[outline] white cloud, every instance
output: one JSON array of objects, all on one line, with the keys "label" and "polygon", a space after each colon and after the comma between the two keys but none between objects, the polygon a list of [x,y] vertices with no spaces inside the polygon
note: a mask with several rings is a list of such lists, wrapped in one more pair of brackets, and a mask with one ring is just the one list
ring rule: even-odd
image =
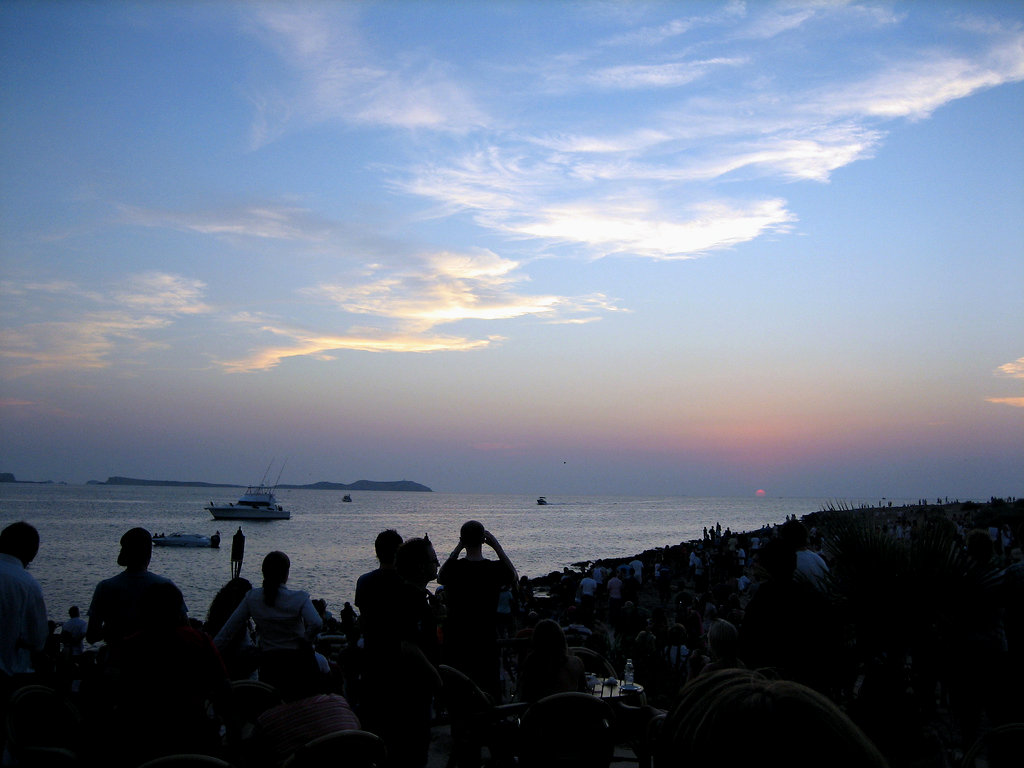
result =
[{"label": "white cloud", "polygon": [[122,216],[128,222],[139,226],[154,227],[164,227],[226,237],[244,237],[262,239],[289,240],[315,242],[326,240],[333,231],[333,225],[303,208],[269,205],[251,205],[226,208],[184,211],[149,209],[127,206],[121,206]]},{"label": "white cloud", "polygon": [[996,370],[996,375],[1013,378],[1024,378],[1024,356],[1014,361],[999,366]]},{"label": "white cloud", "polygon": [[513,231],[532,236],[585,244],[607,253],[634,254],[659,259],[692,258],[707,252],[748,241],[772,231],[784,231],[795,218],[786,208],[782,200],[774,199],[748,204],[706,203],[694,208],[689,218],[677,219],[641,204],[618,203],[599,206],[585,205],[552,206],[508,228]]},{"label": "white cloud", "polygon": [[110,292],[82,289],[71,283],[26,284],[11,288],[8,293],[31,306],[35,314],[44,313],[55,318],[46,321],[9,324],[0,330],[0,359],[5,361],[4,371],[7,376],[18,376],[45,370],[80,370],[109,368],[117,356],[129,357],[158,344],[150,333],[169,327],[180,317],[208,312],[210,308],[201,301],[205,283],[175,275],[152,272],[130,277]]}]

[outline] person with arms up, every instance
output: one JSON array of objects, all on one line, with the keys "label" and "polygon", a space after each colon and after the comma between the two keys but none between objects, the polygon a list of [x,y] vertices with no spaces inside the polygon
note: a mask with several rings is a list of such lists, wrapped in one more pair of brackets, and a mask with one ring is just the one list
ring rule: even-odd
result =
[{"label": "person with arms up", "polygon": [[[497,600],[502,587],[507,584],[518,586],[518,578],[514,566],[495,537],[479,521],[471,520],[461,526],[459,542],[440,569],[437,580],[445,589],[447,614],[444,624],[443,661],[468,676],[497,702],[501,701],[499,658],[497,648]],[[486,559],[483,554],[483,545],[490,547],[498,557],[497,561]],[[459,558],[464,549],[465,557]]]}]

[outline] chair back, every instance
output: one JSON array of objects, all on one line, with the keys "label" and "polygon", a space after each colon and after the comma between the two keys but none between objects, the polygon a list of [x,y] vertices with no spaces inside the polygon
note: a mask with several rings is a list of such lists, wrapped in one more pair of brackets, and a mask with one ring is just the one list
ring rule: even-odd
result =
[{"label": "chair back", "polygon": [[71,700],[47,686],[33,684],[20,687],[12,693],[8,702],[5,726],[7,737],[7,746],[16,761],[23,751],[32,748],[55,748],[75,752],[81,745],[84,734],[81,714]]},{"label": "chair back", "polygon": [[284,768],[318,768],[322,766],[335,765],[351,768],[384,768],[387,760],[387,751],[384,740],[377,735],[363,730],[342,730],[313,739],[298,750],[285,762]]},{"label": "chair back", "polygon": [[618,679],[618,675],[613,665],[604,656],[589,648],[582,646],[571,646],[568,650],[572,654],[581,659],[587,672],[596,675],[602,679],[610,677]]},{"label": "chair back", "polygon": [[264,712],[283,703],[283,698],[276,688],[267,683],[253,679],[231,681],[231,698],[232,708],[241,725],[241,738],[246,739],[250,737],[260,715]]},{"label": "chair back", "polygon": [[612,726],[613,713],[607,702],[593,695],[577,692],[564,692],[545,697],[530,706],[522,717],[520,725],[520,766],[538,768],[607,768],[611,763],[615,744]]},{"label": "chair back", "polygon": [[213,756],[196,753],[184,753],[167,755],[152,759],[141,764],[136,768],[234,768],[232,764]]}]

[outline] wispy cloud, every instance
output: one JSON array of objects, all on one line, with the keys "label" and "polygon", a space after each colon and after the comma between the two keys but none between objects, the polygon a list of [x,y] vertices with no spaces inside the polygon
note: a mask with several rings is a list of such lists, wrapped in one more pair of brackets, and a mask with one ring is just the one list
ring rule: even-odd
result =
[{"label": "wispy cloud", "polygon": [[608,312],[619,311],[613,302],[603,296],[569,297],[553,295],[529,295],[518,288],[526,279],[517,263],[485,250],[464,253],[442,252],[424,256],[417,269],[392,270],[382,266],[371,268],[362,283],[324,284],[304,290],[303,295],[334,307],[342,325],[346,316],[360,317],[359,325],[338,333],[321,333],[248,313],[237,320],[253,326],[276,340],[240,358],[221,361],[229,373],[273,369],[288,357],[309,356],[329,361],[337,351],[410,352],[471,351],[489,347],[505,338],[490,332],[479,336],[434,333],[434,329],[442,325],[478,322],[482,324],[532,317],[547,322],[593,321]]},{"label": "wispy cloud", "polygon": [[445,62],[422,53],[407,53],[390,60],[374,51],[364,38],[358,23],[358,7],[346,4],[293,6],[272,4],[262,6],[253,23],[291,69],[292,81],[272,87],[261,83],[252,99],[258,110],[252,133],[255,148],[280,134],[282,121],[298,121],[301,125],[331,122],[462,132],[489,122],[464,85],[453,76]]},{"label": "wispy cloud", "polygon": [[7,296],[33,305],[33,314],[45,313],[58,319],[35,322],[8,323],[0,331],[0,359],[6,376],[17,376],[47,370],[81,370],[106,368],[112,365],[115,355],[126,355],[146,349],[155,343],[148,333],[170,326],[176,318],[208,312],[209,308],[202,302],[203,282],[164,273],[147,273],[132,277],[113,289],[110,295],[92,289],[84,290],[71,283],[7,285]]},{"label": "wispy cloud", "polygon": [[133,225],[158,228],[163,227],[224,237],[232,237],[319,242],[327,239],[333,231],[333,224],[305,209],[275,205],[253,205],[228,208],[219,207],[186,211],[147,209],[131,206],[120,206],[123,220]]},{"label": "wispy cloud", "polygon": [[1014,378],[1024,378],[1024,356],[1016,360],[999,366],[996,370],[996,375],[999,376]]},{"label": "wispy cloud", "polygon": [[1024,408],[1024,397],[1004,397],[1000,398],[995,397],[991,398],[986,398],[986,401],[992,403]]}]

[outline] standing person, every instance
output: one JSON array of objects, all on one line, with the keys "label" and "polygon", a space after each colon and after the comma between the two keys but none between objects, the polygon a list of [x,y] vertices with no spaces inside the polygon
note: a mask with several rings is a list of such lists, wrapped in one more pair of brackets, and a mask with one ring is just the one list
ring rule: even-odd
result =
[{"label": "standing person", "polygon": [[40,585],[27,569],[39,551],[39,532],[27,522],[21,521],[6,526],[0,534],[0,677],[5,701],[11,685],[20,677],[34,674],[32,655],[43,650],[49,633],[45,603]]},{"label": "standing person", "polygon": [[322,626],[322,620],[306,592],[285,588],[290,572],[290,560],[284,552],[272,551],[263,559],[262,570],[264,579],[262,587],[250,589],[213,640],[218,649],[228,648],[238,632],[243,630],[250,617],[254,620],[259,638],[259,679],[275,686],[286,699],[298,699],[315,692],[318,669],[313,648],[313,640]]},{"label": "standing person", "polygon": [[[471,520],[461,526],[459,542],[440,570],[437,581],[445,588],[447,615],[445,623],[443,656],[447,663],[466,674],[497,701],[501,701],[499,662],[497,647],[497,599],[503,584],[519,584],[515,568],[497,540],[479,521]],[[491,547],[498,557],[498,562],[483,557],[483,545]],[[465,549],[465,558],[458,558]]]},{"label": "standing person", "polygon": [[84,653],[84,643],[88,624],[80,615],[80,610],[76,604],[69,608],[69,619],[62,624],[61,638],[64,645],[68,650],[68,655],[75,659]]},{"label": "standing person", "polygon": [[121,549],[116,562],[126,570],[113,577],[99,582],[95,589],[90,606],[86,638],[89,643],[96,643],[102,640],[113,646],[141,628],[140,613],[141,597],[146,588],[156,583],[171,583],[168,578],[152,573],[148,569],[152,554],[152,535],[144,528],[136,527],[127,531],[120,539]]},{"label": "standing person", "polygon": [[[40,585],[27,569],[39,550],[39,535],[37,530],[27,522],[19,521],[6,526],[0,534],[0,722],[6,717],[7,701],[11,692],[23,682],[28,682],[35,671],[32,655],[43,650],[49,631],[45,603]],[[0,753],[4,749],[5,731],[0,727]]]},{"label": "standing person", "polygon": [[365,651],[370,652],[383,640],[397,633],[395,613],[392,608],[396,595],[403,585],[403,580],[396,569],[395,561],[398,550],[403,542],[402,536],[391,528],[379,533],[374,542],[375,551],[379,564],[377,569],[363,574],[357,579],[354,601],[359,611],[359,623]]}]

